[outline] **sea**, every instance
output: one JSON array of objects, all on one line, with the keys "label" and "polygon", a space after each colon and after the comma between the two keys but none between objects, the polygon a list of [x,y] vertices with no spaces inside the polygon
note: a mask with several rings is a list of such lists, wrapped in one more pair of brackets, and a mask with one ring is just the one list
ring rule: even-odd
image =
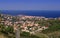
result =
[{"label": "sea", "polygon": [[51,10],[0,10],[1,15],[2,14],[6,14],[14,16],[20,15],[24,15],[33,16],[43,16],[49,18],[55,18],[60,17],[60,11],[56,11],[55,9],[55,11]]}]

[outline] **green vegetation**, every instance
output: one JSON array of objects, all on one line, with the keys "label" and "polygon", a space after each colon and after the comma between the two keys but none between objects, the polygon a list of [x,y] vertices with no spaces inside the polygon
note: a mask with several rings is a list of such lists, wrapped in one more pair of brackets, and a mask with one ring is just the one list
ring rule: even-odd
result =
[{"label": "green vegetation", "polygon": [[[12,26],[5,26],[5,25],[2,25],[0,24],[0,32],[1,34],[0,35],[4,34],[6,37],[12,37],[12,35],[14,35],[14,33],[13,33],[13,27]],[[15,37],[13,36],[13,37]]]},{"label": "green vegetation", "polygon": [[51,24],[48,29],[42,31],[42,33],[43,33],[49,36],[49,38],[60,38],[60,20],[49,20],[48,22]]},{"label": "green vegetation", "polygon": [[40,38],[38,36],[34,35],[32,35],[28,32],[22,32],[21,34],[21,38]]},{"label": "green vegetation", "polygon": [[11,26],[0,25],[0,31],[6,33],[13,33],[13,27]]},{"label": "green vegetation", "polygon": [[48,22],[51,24],[48,29],[41,31],[44,33],[50,33],[55,31],[59,31],[60,29],[60,21],[58,20],[52,20]]}]

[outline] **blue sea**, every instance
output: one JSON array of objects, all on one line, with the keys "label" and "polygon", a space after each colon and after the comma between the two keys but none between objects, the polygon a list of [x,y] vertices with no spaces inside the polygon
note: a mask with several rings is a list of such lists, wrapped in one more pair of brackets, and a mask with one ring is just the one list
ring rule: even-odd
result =
[{"label": "blue sea", "polygon": [[52,17],[53,18],[60,17],[60,11],[53,11],[41,10],[32,10],[34,11],[28,10],[23,11],[21,10],[1,10],[0,13],[3,14],[7,14],[15,16],[18,15],[23,15],[36,16],[40,16],[49,17],[47,18]]}]

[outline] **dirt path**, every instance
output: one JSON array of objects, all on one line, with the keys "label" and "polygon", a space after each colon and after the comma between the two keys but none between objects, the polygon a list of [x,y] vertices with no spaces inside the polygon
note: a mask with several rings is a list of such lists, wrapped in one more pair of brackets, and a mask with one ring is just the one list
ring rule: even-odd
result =
[{"label": "dirt path", "polygon": [[36,33],[35,35],[41,38],[49,38],[46,34],[40,33]]},{"label": "dirt path", "polygon": [[4,36],[4,34],[0,34],[0,38],[6,38],[8,37]]}]

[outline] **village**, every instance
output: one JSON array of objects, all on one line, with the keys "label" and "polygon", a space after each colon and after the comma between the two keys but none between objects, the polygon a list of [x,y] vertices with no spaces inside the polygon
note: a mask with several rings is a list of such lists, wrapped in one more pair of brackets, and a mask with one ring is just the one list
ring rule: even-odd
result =
[{"label": "village", "polygon": [[58,20],[56,19],[60,20],[60,18],[47,18],[42,16],[38,17],[40,16],[32,16],[22,15],[14,16],[2,14],[1,13],[0,18],[3,18],[1,19],[0,20],[0,24],[5,25],[7,29],[8,26],[11,26],[15,29],[13,30],[17,30],[19,28],[21,32],[25,32],[23,31],[28,32],[31,34],[34,34],[35,32],[39,32],[43,30],[48,29],[48,28],[50,24],[49,23],[45,23],[44,26],[42,21],[44,21],[44,22],[48,20]]}]

